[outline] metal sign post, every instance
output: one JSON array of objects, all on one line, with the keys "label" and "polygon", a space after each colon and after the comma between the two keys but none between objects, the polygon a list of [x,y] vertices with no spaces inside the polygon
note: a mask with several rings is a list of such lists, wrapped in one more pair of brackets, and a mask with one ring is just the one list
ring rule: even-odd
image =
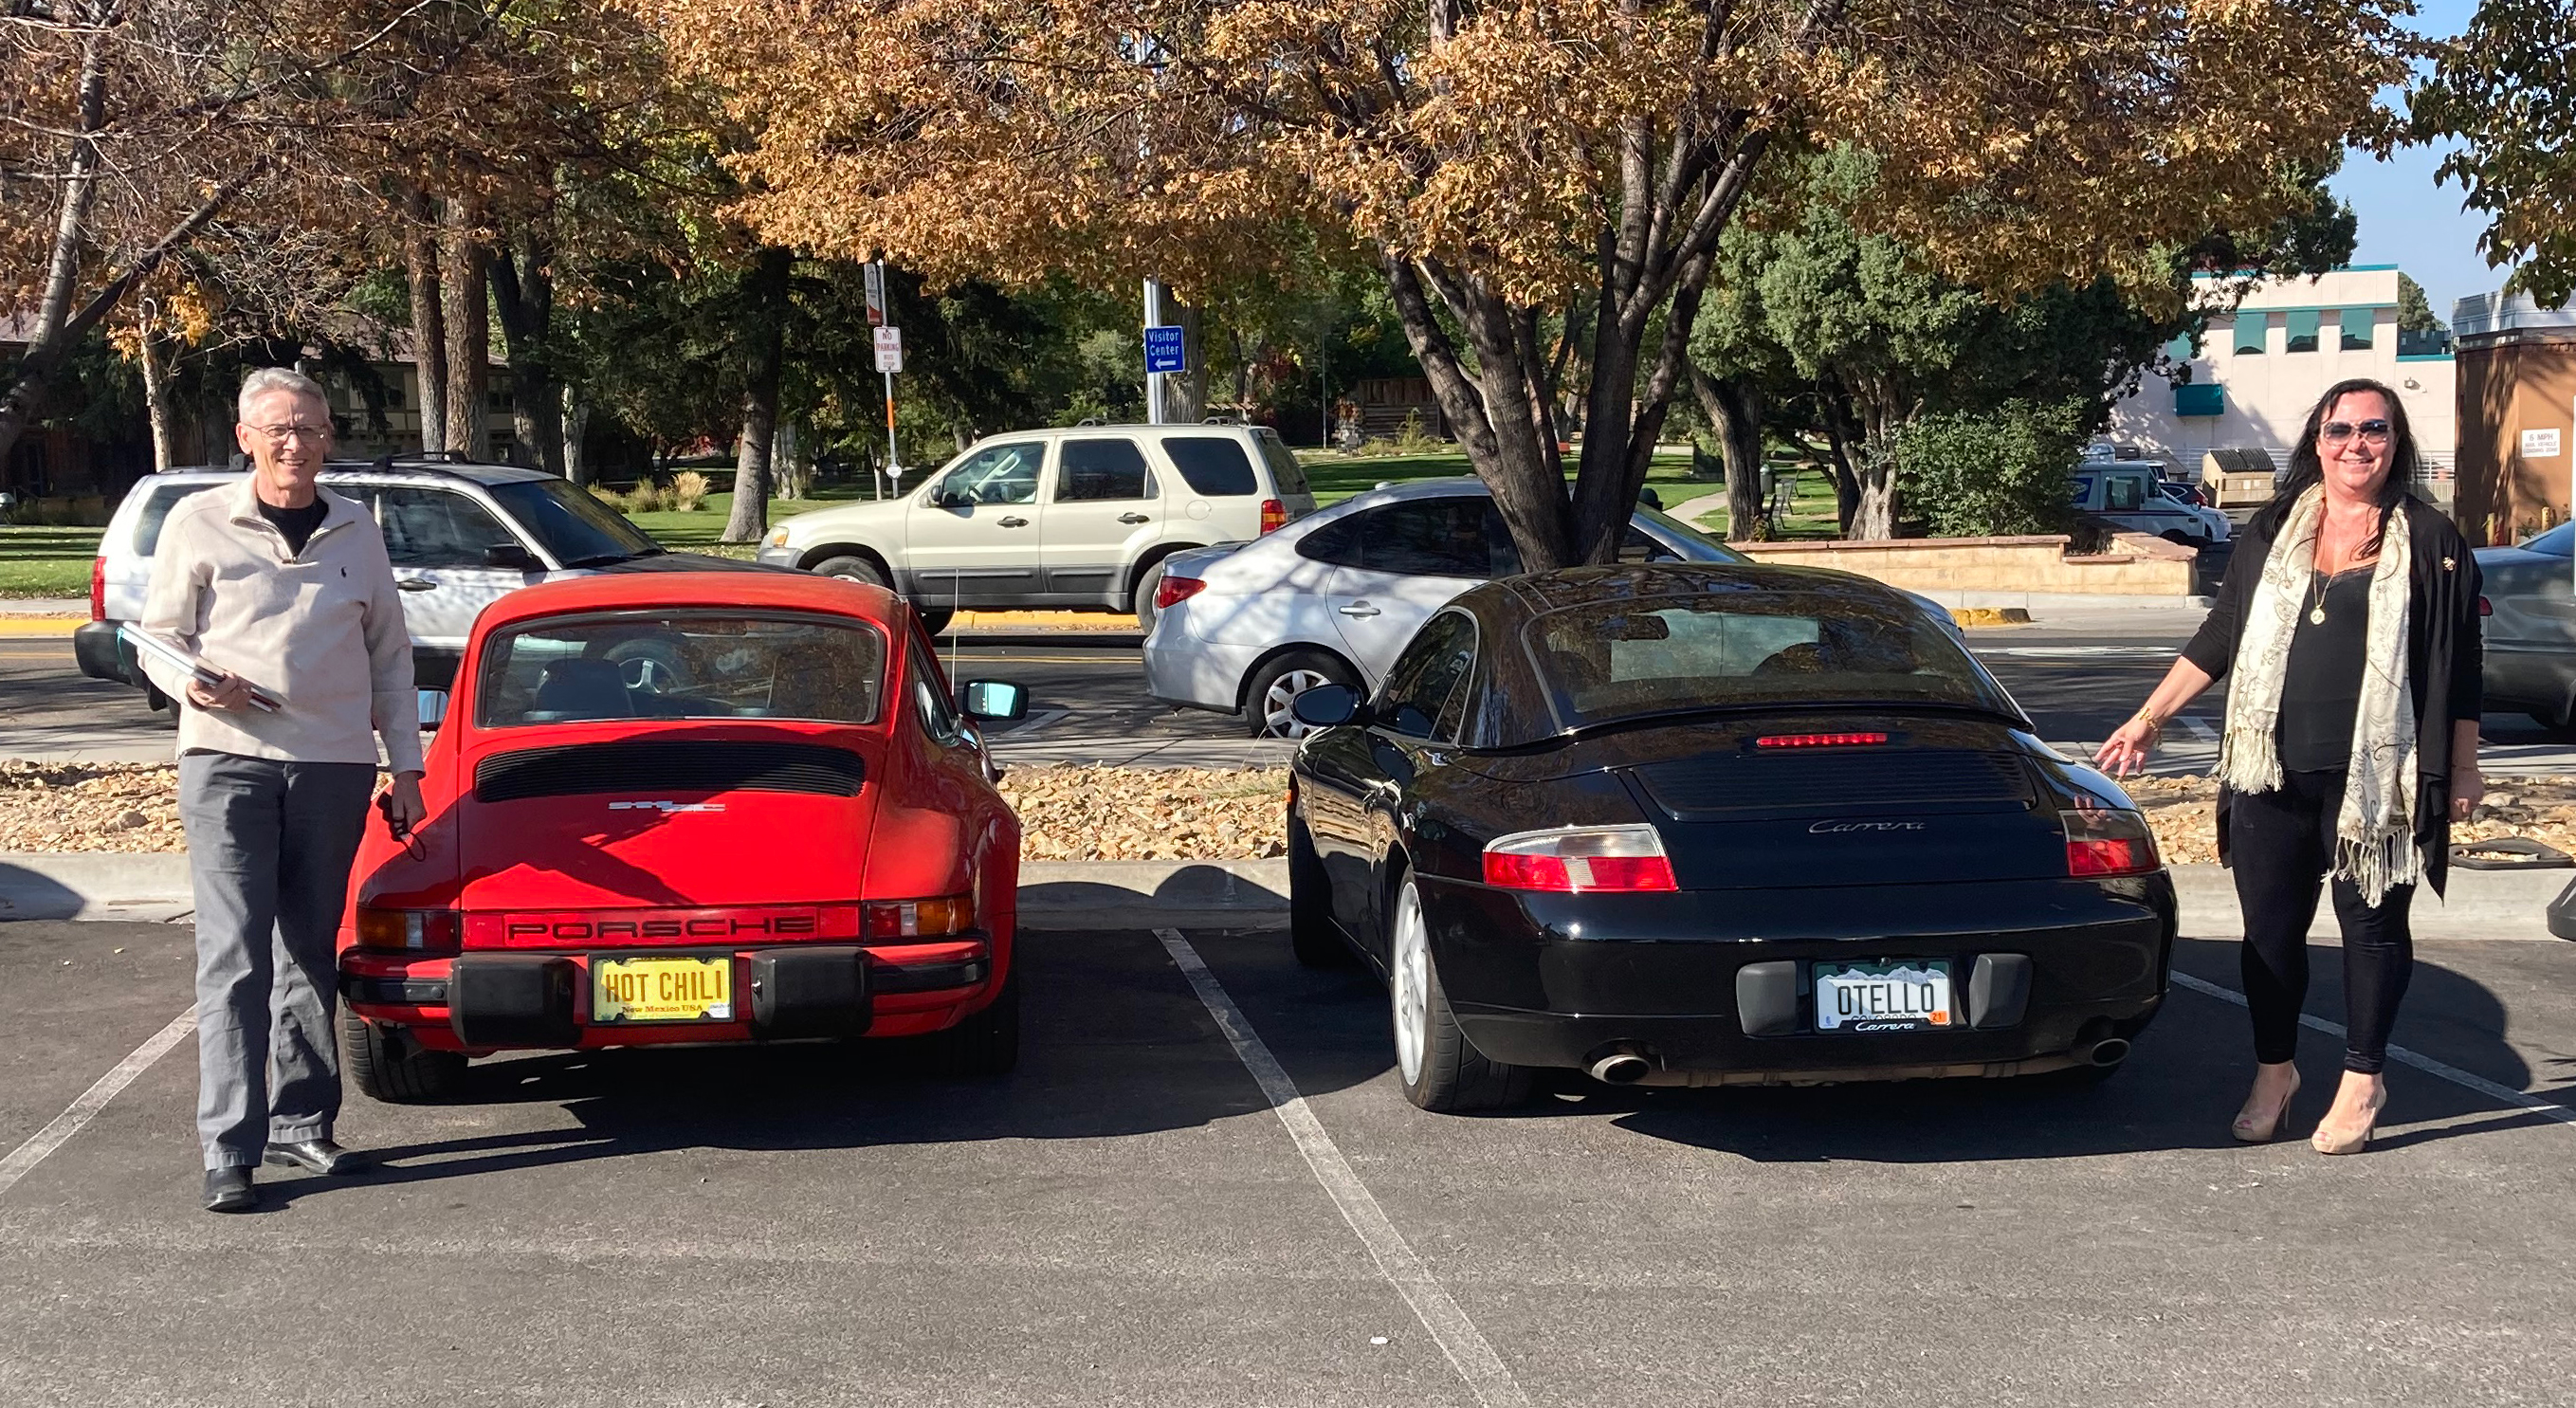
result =
[{"label": "metal sign post", "polygon": [[1144,348],[1148,387],[1147,392],[1149,423],[1157,425],[1166,423],[1163,379],[1166,374],[1186,372],[1187,368],[1185,328],[1180,325],[1166,325],[1163,320],[1169,312],[1165,290],[1157,279],[1145,282],[1145,309]]},{"label": "metal sign post", "polygon": [[894,393],[894,375],[901,371],[903,358],[900,329],[892,326],[878,326],[872,333],[877,369],[883,374],[885,383],[886,424],[888,440],[888,473],[895,494],[899,497],[901,469],[896,436],[896,413]]},{"label": "metal sign post", "polygon": [[1147,396],[1148,424],[1159,425],[1164,423],[1164,410],[1162,374],[1154,365],[1153,348],[1154,333],[1162,321],[1162,286],[1158,280],[1148,277],[1143,284],[1144,323],[1147,346]]}]

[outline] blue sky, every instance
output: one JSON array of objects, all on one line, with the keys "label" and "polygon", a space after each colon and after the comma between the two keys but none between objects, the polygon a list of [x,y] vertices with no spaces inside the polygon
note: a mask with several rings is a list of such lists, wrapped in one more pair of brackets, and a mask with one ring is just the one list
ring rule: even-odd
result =
[{"label": "blue sky", "polygon": [[[2507,270],[2489,268],[2476,246],[2485,218],[2461,210],[2461,190],[2456,182],[2437,186],[2433,174],[2447,147],[2403,149],[2384,163],[2363,152],[2353,151],[2329,187],[2353,207],[2359,224],[2355,264],[2394,264],[2423,284],[2434,312],[2448,323],[2455,298],[2500,287]],[[2475,11],[2474,0],[2420,0],[2415,25],[2428,36],[2449,37],[2461,31]]]}]

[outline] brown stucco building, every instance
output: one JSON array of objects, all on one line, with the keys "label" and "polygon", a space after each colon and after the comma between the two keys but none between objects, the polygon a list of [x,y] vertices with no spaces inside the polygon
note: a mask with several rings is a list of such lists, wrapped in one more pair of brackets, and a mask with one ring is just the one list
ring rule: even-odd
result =
[{"label": "brown stucco building", "polygon": [[2452,319],[2457,373],[2457,479],[2453,512],[2458,525],[2474,545],[2505,544],[2569,519],[2571,508],[2571,465],[2576,465],[2576,308],[2540,309],[2527,294],[2488,294],[2459,299]]}]

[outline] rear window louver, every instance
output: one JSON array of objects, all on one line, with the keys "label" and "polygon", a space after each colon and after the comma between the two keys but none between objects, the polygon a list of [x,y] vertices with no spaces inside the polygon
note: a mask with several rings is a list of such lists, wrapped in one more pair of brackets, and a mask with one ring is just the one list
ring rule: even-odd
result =
[{"label": "rear window louver", "polygon": [[2021,802],[2029,797],[2029,780],[2019,761],[2009,753],[1928,749],[1858,749],[1848,752],[1762,754],[1719,753],[1639,767],[1636,772],[1656,801],[1675,813],[1761,810],[1772,812],[1863,807],[1879,804]]},{"label": "rear window louver", "polygon": [[744,790],[855,796],[861,788],[863,765],[858,755],[837,748],[808,744],[719,741],[639,741],[532,749],[491,756],[476,766],[476,800],[490,802],[549,796],[632,792],[687,793]]}]

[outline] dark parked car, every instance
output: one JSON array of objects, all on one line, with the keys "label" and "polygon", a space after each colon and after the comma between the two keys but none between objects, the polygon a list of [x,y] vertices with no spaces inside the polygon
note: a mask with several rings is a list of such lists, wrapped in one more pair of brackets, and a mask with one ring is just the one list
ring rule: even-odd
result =
[{"label": "dark parked car", "polygon": [[1572,569],[1472,587],[1428,619],[1369,699],[1340,684],[1309,690],[1295,707],[1314,726],[1293,763],[1288,817],[1292,940],[1300,960],[1324,965],[1355,951],[1388,979],[1399,1074],[1413,1103],[1440,1111],[1510,1103],[1527,1089],[1531,1067],[1573,1068],[1615,1084],[1779,1083],[2114,1070],[2161,1003],[2176,924],[2174,891],[2138,810],[2110,780],[2038,742],[2025,715],[1951,634],[1900,592],[1845,574],[1763,565],[1669,564]]},{"label": "dark parked car", "polygon": [[2484,684],[2487,709],[2498,712],[2523,711],[2545,727],[2560,729],[2576,726],[2576,594],[2570,574],[2576,574],[2576,525],[2559,525],[2515,546],[2476,550],[2489,615],[2485,623]]}]

